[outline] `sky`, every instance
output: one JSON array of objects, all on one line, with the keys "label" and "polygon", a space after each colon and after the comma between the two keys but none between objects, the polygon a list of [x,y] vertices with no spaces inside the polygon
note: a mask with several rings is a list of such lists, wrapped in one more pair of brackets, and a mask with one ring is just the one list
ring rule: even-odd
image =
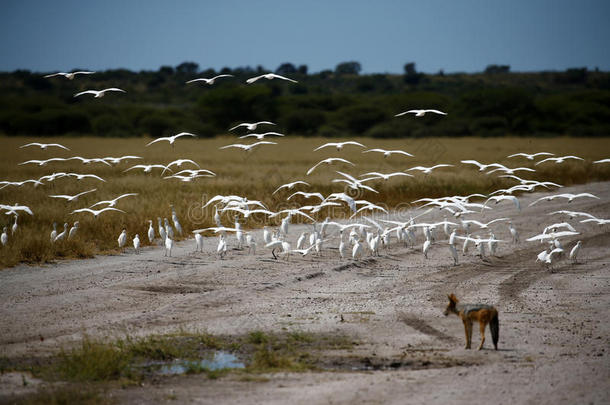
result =
[{"label": "sky", "polygon": [[255,0],[247,1],[225,0],[142,0],[52,1],[2,0],[0,7],[0,71],[23,69],[39,72],[69,71],[76,68],[98,70],[125,68],[133,71],[155,70],[164,65],[175,66],[185,61],[197,62],[201,69],[261,65],[272,71],[285,62],[307,65],[310,73],[333,68],[340,62],[357,61],[362,65],[362,73],[402,73],[405,62],[415,62],[417,70],[428,73],[445,72],[481,72],[490,64],[510,65],[512,71],[564,70],[573,66],[610,71],[610,0],[352,0]]}]

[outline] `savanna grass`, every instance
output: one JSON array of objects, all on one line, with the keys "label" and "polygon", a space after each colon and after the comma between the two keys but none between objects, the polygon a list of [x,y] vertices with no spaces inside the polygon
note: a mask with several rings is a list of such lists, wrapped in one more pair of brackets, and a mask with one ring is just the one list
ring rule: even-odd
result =
[{"label": "savanna grass", "polygon": [[[0,153],[0,180],[23,180],[57,172],[91,173],[102,177],[106,182],[85,179],[77,182],[74,178],[62,178],[39,187],[28,185],[20,187],[9,186],[0,190],[0,203],[29,205],[35,216],[20,215],[18,231],[0,251],[0,267],[14,266],[19,263],[43,263],[61,259],[84,258],[99,254],[118,254],[117,238],[124,227],[128,232],[128,247],[134,235],[138,233],[143,246],[149,245],[147,237],[147,219],[153,219],[156,232],[156,217],[171,219],[170,203],[175,206],[186,237],[195,229],[213,226],[213,208],[202,209],[202,204],[213,196],[234,194],[261,201],[272,210],[317,203],[316,199],[307,200],[299,197],[286,201],[286,197],[297,189],[272,193],[279,185],[301,179],[311,184],[298,190],[318,191],[325,195],[332,192],[347,192],[355,198],[384,204],[387,208],[407,208],[414,199],[428,197],[489,192],[514,185],[515,181],[484,174],[472,166],[458,163],[464,159],[475,159],[485,163],[499,162],[511,167],[523,166],[534,167],[533,162],[523,159],[506,159],[508,155],[517,152],[549,151],[559,155],[571,154],[584,157],[587,162],[547,163],[535,167],[538,172],[522,174],[524,178],[553,181],[565,185],[610,179],[610,166],[593,165],[591,161],[608,157],[610,142],[607,138],[528,138],[520,137],[486,138],[356,139],[370,148],[402,149],[414,154],[413,158],[396,156],[385,159],[378,153],[363,153],[361,148],[348,146],[341,152],[329,147],[314,153],[313,148],[332,140],[291,136],[273,139],[278,145],[264,145],[250,154],[235,149],[219,150],[219,146],[245,141],[228,136],[209,139],[179,139],[173,148],[164,142],[145,147],[148,139],[137,138],[123,139],[86,137],[64,138],[3,137]],[[419,165],[430,166],[438,163],[448,163],[456,166],[438,170],[429,175],[411,172],[415,176],[368,182],[380,193],[347,191],[342,183],[330,183],[339,170],[358,176],[369,171],[393,172]],[[158,168],[147,174],[139,170],[124,172],[128,167],[140,163],[167,163],[179,158],[190,158],[218,175],[186,183],[173,179],[163,179]],[[26,160],[76,156],[93,157],[121,156],[126,154],[144,157],[112,167],[100,164],[84,165],[77,161],[49,163],[45,166],[17,164]],[[140,195],[120,200],[116,207],[128,213],[103,213],[97,220],[88,214],[69,214],[74,210],[130,192]],[[54,221],[61,233],[64,222],[72,223],[80,220],[80,228],[75,239],[54,244],[48,240]],[[304,175],[308,168],[326,157],[343,157],[355,163],[356,167],[342,165],[320,166],[309,176]],[[23,148],[18,146],[33,141],[63,143],[72,151]],[[98,190],[72,202],[50,198],[49,194],[74,194],[94,188]],[[277,224],[277,220],[266,220],[263,216],[253,215],[244,223],[245,228]],[[349,216],[347,207],[327,209],[317,214],[317,218]],[[230,225],[234,222],[234,214],[227,212],[222,215],[223,224]],[[10,226],[13,218],[3,215],[0,226]]]}]

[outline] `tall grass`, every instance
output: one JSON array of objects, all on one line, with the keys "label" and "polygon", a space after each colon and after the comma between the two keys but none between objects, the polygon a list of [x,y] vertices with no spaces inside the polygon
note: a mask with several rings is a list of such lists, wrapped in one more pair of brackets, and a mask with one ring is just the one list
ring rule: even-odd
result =
[{"label": "tall grass", "polygon": [[[533,167],[533,162],[522,159],[506,159],[508,155],[517,152],[549,151],[558,155],[571,154],[584,157],[587,162],[547,163],[535,167],[537,171],[522,177],[559,182],[564,185],[610,179],[610,170],[607,165],[593,165],[591,161],[607,157],[610,144],[608,138],[437,138],[393,140],[355,139],[369,147],[405,150],[414,154],[413,158],[396,156],[385,159],[378,153],[363,153],[361,148],[347,146],[341,153],[330,147],[316,152],[312,150],[330,139],[287,136],[274,140],[278,145],[265,145],[249,154],[236,149],[218,150],[220,146],[236,142],[247,143],[230,136],[210,139],[179,139],[173,148],[164,142],[145,147],[148,139],[60,138],[0,137],[0,180],[23,180],[57,172],[93,173],[105,179],[104,183],[89,179],[62,178],[39,187],[28,185],[20,187],[8,186],[0,191],[0,204],[27,204],[34,212],[34,216],[20,215],[18,231],[0,251],[0,267],[12,266],[18,263],[41,263],[63,258],[80,258],[102,253],[118,253],[117,238],[124,227],[128,233],[128,242],[137,232],[143,245],[147,245],[147,219],[153,219],[156,232],[156,217],[171,219],[170,203],[174,205],[187,236],[194,229],[213,226],[213,209],[201,210],[202,203],[215,195],[237,194],[252,200],[261,200],[271,211],[315,202],[297,197],[286,203],[286,197],[296,190],[271,193],[281,184],[297,180],[306,180],[311,186],[297,189],[326,193],[346,191],[343,185],[329,181],[338,177],[335,170],[341,170],[356,176],[369,171],[390,172],[402,170],[418,165],[428,166],[439,163],[455,164],[453,168],[443,168],[427,176],[414,171],[415,178],[398,178],[368,183],[380,193],[367,192],[355,196],[394,207],[422,197],[488,192],[513,185],[514,181],[481,173],[471,166],[458,163],[464,159],[476,159],[483,162],[500,162],[510,167],[523,166]],[[190,183],[161,178],[159,169],[147,174],[136,170],[124,173],[126,168],[139,163],[167,163],[179,158],[190,158],[218,175],[212,178],[202,178]],[[94,157],[121,156],[127,154],[141,156],[142,160],[135,160],[112,167],[100,164],[84,165],[76,161],[50,163],[46,166],[17,165],[25,160],[75,156]],[[116,206],[128,213],[104,212],[97,220],[88,214],[70,214],[74,209],[88,207],[97,201],[109,199],[127,192],[139,193],[138,197],[127,197]],[[71,224],[80,220],[80,228],[75,239],[52,245],[49,238],[53,222],[57,222],[60,233],[64,222]],[[320,166],[311,176],[305,176],[306,170],[319,161],[330,156],[343,157],[355,163],[356,167],[342,165]],[[58,142],[66,145],[71,151],[18,148],[31,141]],[[98,190],[72,203],[47,197],[51,194],[74,194],[93,188]],[[260,226],[265,218],[253,216],[245,224],[246,228]],[[0,226],[10,226],[13,218],[3,215]],[[233,223],[233,215],[228,213],[221,218],[226,225]],[[347,208],[332,211],[334,216],[347,214]],[[332,215],[330,211],[321,211],[318,218]]]}]

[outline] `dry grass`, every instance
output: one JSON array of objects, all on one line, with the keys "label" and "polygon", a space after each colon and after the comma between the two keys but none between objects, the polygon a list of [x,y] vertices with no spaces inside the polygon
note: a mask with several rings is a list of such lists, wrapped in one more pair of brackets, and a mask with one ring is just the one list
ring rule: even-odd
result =
[{"label": "dry grass", "polygon": [[[512,181],[482,174],[469,165],[458,164],[462,159],[475,159],[487,163],[497,161],[510,167],[534,165],[529,160],[505,158],[513,152],[551,151],[558,155],[571,154],[584,157],[587,162],[551,163],[536,166],[537,172],[526,178],[551,180],[565,185],[610,179],[610,168],[606,165],[592,165],[591,161],[607,157],[610,143],[607,138],[442,138],[391,140],[355,139],[370,147],[405,150],[415,154],[414,158],[396,156],[386,159],[375,153],[362,154],[360,148],[348,147],[339,153],[330,147],[313,153],[314,148],[330,140],[323,138],[287,137],[273,140],[279,145],[266,145],[250,154],[233,149],[219,151],[218,147],[232,143],[252,143],[230,137],[197,140],[179,139],[174,149],[164,142],[145,148],[148,139],[64,138],[55,138],[3,137],[0,164],[1,180],[23,180],[57,172],[93,173],[107,180],[105,184],[88,178],[79,182],[66,178],[35,188],[31,185],[20,187],[10,186],[0,190],[0,203],[8,204],[21,203],[31,207],[35,216],[20,215],[18,232],[0,252],[0,267],[12,266],[20,262],[37,263],[63,258],[89,257],[99,253],[117,253],[117,237],[123,228],[127,228],[129,247],[133,236],[138,232],[143,245],[149,244],[146,237],[148,219],[162,218],[171,216],[169,205],[174,203],[185,232],[212,225],[213,210],[202,211],[201,206],[209,197],[219,194],[235,194],[262,201],[272,210],[314,202],[301,199],[285,202],[289,192],[271,193],[281,184],[296,180],[306,180],[312,186],[299,189],[327,193],[345,191],[343,185],[329,182],[336,176],[335,169],[357,175],[370,171],[389,172],[402,170],[417,165],[429,166],[439,163],[457,164],[455,168],[441,169],[430,175],[415,174],[416,178],[402,178],[370,183],[379,191],[378,195],[368,192],[357,197],[395,207],[418,198],[492,191],[499,188],[514,185]],[[138,163],[166,163],[179,158],[190,158],[218,175],[214,178],[202,178],[190,183],[162,179],[158,169],[149,175],[135,170],[124,174],[124,169]],[[121,156],[128,154],[143,156],[143,160],[124,163],[114,167],[97,164],[87,166],[77,162],[54,162],[44,166],[17,164],[26,160],[75,156],[94,157]],[[128,213],[104,213],[96,221],[88,214],[69,215],[71,211],[128,192],[134,192],[140,195],[122,200],[116,206]],[[64,222],[71,223],[79,219],[81,227],[75,239],[52,245],[48,239],[54,221],[61,229]],[[321,166],[310,176],[304,176],[307,169],[319,161],[330,156],[344,157],[358,166]],[[31,148],[19,149],[20,145],[33,141],[58,142],[71,148],[70,152],[56,149],[47,151]],[[50,198],[48,194],[73,194],[97,187],[97,191],[71,203]],[[252,217],[245,226],[261,226],[263,217]],[[10,226],[12,218],[2,218],[0,226]],[[232,224],[232,216],[223,215],[223,223]],[[342,210],[331,213],[336,216],[347,212]],[[318,217],[323,218],[330,212],[320,212]]]}]

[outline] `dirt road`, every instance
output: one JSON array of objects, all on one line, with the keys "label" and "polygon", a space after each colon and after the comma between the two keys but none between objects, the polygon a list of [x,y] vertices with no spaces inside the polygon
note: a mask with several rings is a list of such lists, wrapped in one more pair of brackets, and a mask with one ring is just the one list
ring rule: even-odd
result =
[{"label": "dirt road", "polygon": [[[325,244],[322,256],[273,260],[258,231],[254,233],[260,249],[254,256],[243,250],[230,249],[226,258],[220,261],[215,254],[216,238],[205,239],[204,253],[194,253],[194,241],[180,242],[171,257],[164,257],[162,248],[147,248],[137,255],[129,248],[121,255],[35,267],[21,266],[0,271],[0,356],[10,357],[48,354],[80,340],[84,334],[97,338],[146,335],[184,329],[205,330],[211,334],[238,335],[254,330],[277,332],[288,330],[347,334],[361,343],[355,350],[327,360],[331,371],[273,374],[264,382],[245,382],[230,375],[213,381],[201,376],[170,377],[151,386],[125,388],[111,394],[120,401],[141,403],[162,402],[172,398],[185,403],[401,403],[600,404],[610,402],[610,270],[610,227],[571,222],[581,234],[563,241],[566,251],[582,239],[579,264],[562,258],[549,271],[534,261],[544,245],[523,241],[553,223],[567,218],[545,214],[558,209],[585,211],[604,219],[610,217],[610,182],[560,189],[564,192],[593,192],[602,199],[579,199],[569,204],[555,200],[526,207],[543,193],[521,196],[522,213],[509,202],[499,203],[485,218],[511,217],[522,238],[520,244],[500,243],[497,256],[482,260],[474,255],[474,246],[454,267],[444,237],[433,245],[426,260],[421,253],[421,241],[414,250],[394,243],[378,257],[357,261],[339,261],[336,236]],[[500,312],[500,350],[493,352],[489,335],[484,351],[464,350],[463,326],[457,317],[441,315],[451,291],[465,302],[485,302],[496,305]],[[494,227],[497,238],[510,241],[506,224]],[[290,237],[295,239],[306,226],[291,226]],[[425,220],[442,219],[443,214],[435,210]],[[473,346],[477,346],[480,338],[475,330]]]}]

